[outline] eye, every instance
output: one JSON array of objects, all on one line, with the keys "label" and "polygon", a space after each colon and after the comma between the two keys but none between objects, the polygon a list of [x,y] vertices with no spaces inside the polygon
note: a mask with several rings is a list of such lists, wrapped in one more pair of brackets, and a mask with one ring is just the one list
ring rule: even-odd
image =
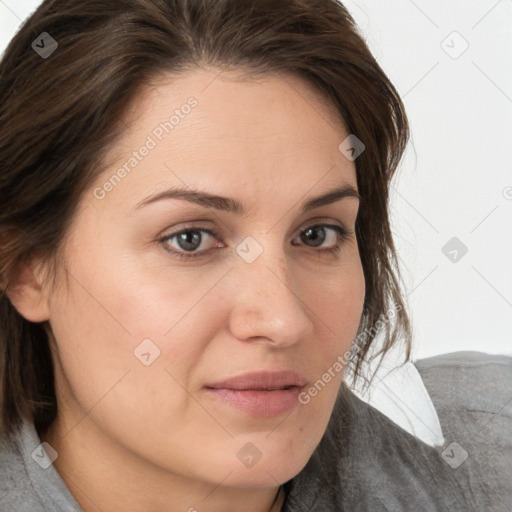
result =
[{"label": "eye", "polygon": [[316,224],[302,231],[299,237],[298,237],[302,242],[311,247],[319,247],[323,245],[327,242],[327,247],[321,249],[319,252],[337,252],[341,248],[341,244],[350,237],[353,233],[343,227],[338,225],[322,224]]},{"label": "eye", "polygon": [[[166,251],[180,258],[189,258],[202,256],[210,251],[212,247],[226,247],[222,241],[212,244],[211,241],[216,239],[220,241],[220,235],[214,230],[191,226],[184,228],[177,232],[165,236],[159,240],[163,245]],[[355,233],[339,225],[321,224],[316,224],[305,228],[294,241],[300,240],[300,243],[294,243],[294,245],[305,245],[314,248],[316,253],[335,253],[339,251],[343,242],[351,237]]]},{"label": "eye", "polygon": [[[219,238],[218,233],[212,230],[194,227],[183,228],[181,231],[166,236],[159,241],[163,242],[166,250],[180,257],[191,257],[198,256],[208,251],[209,250],[204,248],[205,242],[213,238]],[[171,242],[174,240],[176,245],[172,246]],[[222,244],[217,244],[218,247],[224,245]],[[198,251],[201,247],[202,251]]]}]

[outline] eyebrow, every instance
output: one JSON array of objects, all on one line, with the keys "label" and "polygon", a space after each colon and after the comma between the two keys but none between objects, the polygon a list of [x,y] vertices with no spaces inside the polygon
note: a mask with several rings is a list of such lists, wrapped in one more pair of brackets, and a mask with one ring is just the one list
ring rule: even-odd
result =
[{"label": "eyebrow", "polygon": [[[147,198],[136,205],[134,209],[136,210],[148,205],[162,200],[181,199],[205,207],[245,216],[247,212],[242,204],[238,201],[232,198],[214,195],[187,187],[185,188],[175,188],[169,189]],[[314,209],[334,203],[344,198],[351,197],[356,198],[361,202],[361,197],[358,192],[352,185],[346,183],[339,187],[332,189],[321,195],[307,200],[303,202],[300,209],[304,213]]]}]

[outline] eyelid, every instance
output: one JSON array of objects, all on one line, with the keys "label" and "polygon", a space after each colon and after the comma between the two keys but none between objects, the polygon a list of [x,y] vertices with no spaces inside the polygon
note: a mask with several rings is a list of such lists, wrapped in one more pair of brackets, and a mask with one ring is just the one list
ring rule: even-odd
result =
[{"label": "eyelid", "polygon": [[[159,240],[163,239],[167,239],[185,232],[194,230],[207,232],[213,236],[220,238],[221,235],[218,229],[210,227],[205,227],[199,224],[206,221],[198,220],[186,223],[182,226],[171,231],[171,233],[159,235]],[[320,226],[328,226],[333,224],[333,218],[321,217],[315,217],[317,218],[310,219],[301,224],[294,232],[293,238],[295,238],[307,229]],[[334,222],[339,223],[339,227],[343,228],[348,234],[354,234],[354,230],[350,229],[348,225],[336,219]],[[209,220],[205,222],[210,222]]]},{"label": "eyelid", "polygon": [[341,221],[326,217],[317,217],[310,219],[302,224],[296,231],[297,235],[301,233],[305,230],[312,227],[319,226],[336,226],[344,229],[345,231],[350,232],[348,225]]}]

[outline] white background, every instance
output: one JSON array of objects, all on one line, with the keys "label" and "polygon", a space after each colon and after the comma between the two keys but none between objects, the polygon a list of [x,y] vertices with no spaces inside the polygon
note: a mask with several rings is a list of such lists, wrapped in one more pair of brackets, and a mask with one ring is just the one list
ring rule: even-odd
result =
[{"label": "white background", "polygon": [[[468,350],[512,354],[512,0],[345,0],[345,4],[356,19],[373,53],[398,90],[406,106],[412,130],[412,140],[393,185],[391,205],[393,229],[400,258],[413,325],[415,342],[413,359],[459,350]],[[35,0],[0,0],[0,52],[4,49],[20,24],[41,2]],[[455,263],[451,261],[441,250],[452,237],[457,237],[469,251]],[[459,55],[467,43],[467,50]]]}]

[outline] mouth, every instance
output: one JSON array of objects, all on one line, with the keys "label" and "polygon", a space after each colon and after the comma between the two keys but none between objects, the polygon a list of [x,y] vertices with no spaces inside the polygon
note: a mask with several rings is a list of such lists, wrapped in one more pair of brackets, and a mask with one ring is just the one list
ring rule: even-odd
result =
[{"label": "mouth", "polygon": [[204,386],[205,390],[209,395],[223,404],[252,416],[267,417],[278,416],[287,412],[300,405],[298,398],[301,392],[308,382],[302,375],[292,371],[264,372],[249,373]]}]

